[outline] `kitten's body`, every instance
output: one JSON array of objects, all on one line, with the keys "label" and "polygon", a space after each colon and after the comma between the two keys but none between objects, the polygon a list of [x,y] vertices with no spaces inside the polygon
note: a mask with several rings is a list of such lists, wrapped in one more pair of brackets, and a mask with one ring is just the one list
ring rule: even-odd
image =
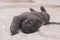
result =
[{"label": "kitten's body", "polygon": [[12,24],[10,28],[11,34],[13,35],[17,34],[19,29],[22,29],[20,30],[24,33],[32,33],[38,31],[40,27],[44,24],[50,23],[49,22],[50,17],[43,6],[41,6],[41,12],[38,12],[34,10],[31,8],[30,9],[31,12],[25,12],[18,16],[15,16],[12,22]]}]

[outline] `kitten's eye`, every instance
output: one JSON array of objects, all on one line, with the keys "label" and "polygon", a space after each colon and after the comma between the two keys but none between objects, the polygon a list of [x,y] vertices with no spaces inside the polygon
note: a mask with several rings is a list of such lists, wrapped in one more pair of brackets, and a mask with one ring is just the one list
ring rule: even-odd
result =
[{"label": "kitten's eye", "polygon": [[32,22],[29,22],[29,24],[32,24]]}]

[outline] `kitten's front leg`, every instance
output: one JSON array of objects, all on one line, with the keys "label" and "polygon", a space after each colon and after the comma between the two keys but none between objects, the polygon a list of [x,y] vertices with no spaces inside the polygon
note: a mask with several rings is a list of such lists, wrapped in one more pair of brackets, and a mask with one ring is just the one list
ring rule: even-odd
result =
[{"label": "kitten's front leg", "polygon": [[18,16],[15,16],[13,19],[12,23],[10,27],[10,28],[11,35],[13,35],[17,34],[19,29],[21,26],[21,22]]}]

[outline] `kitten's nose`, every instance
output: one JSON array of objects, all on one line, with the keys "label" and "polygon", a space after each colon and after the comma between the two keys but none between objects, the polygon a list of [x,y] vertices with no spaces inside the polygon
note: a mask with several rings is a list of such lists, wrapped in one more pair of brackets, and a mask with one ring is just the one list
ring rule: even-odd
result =
[{"label": "kitten's nose", "polygon": [[27,25],[26,28],[29,28]]},{"label": "kitten's nose", "polygon": [[28,24],[27,26],[26,24],[25,28],[29,28]]},{"label": "kitten's nose", "polygon": [[27,25],[23,25],[24,28],[28,28],[30,26]]}]

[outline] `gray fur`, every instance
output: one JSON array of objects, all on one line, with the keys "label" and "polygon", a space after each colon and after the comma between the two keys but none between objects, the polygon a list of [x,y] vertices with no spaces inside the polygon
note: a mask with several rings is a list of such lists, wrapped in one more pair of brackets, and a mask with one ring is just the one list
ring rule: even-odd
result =
[{"label": "gray fur", "polygon": [[[18,16],[15,16],[13,19],[10,29],[12,35],[13,35],[17,34],[19,29],[21,29],[22,32],[28,34],[29,33],[33,33],[40,30],[38,29],[44,24],[50,23],[49,22],[50,16],[49,15],[46,11],[44,7],[43,6],[39,9],[41,9],[41,12],[38,12],[34,10],[31,8],[30,9],[31,12],[25,12]],[[44,12],[44,10],[45,10],[45,11]]]}]

